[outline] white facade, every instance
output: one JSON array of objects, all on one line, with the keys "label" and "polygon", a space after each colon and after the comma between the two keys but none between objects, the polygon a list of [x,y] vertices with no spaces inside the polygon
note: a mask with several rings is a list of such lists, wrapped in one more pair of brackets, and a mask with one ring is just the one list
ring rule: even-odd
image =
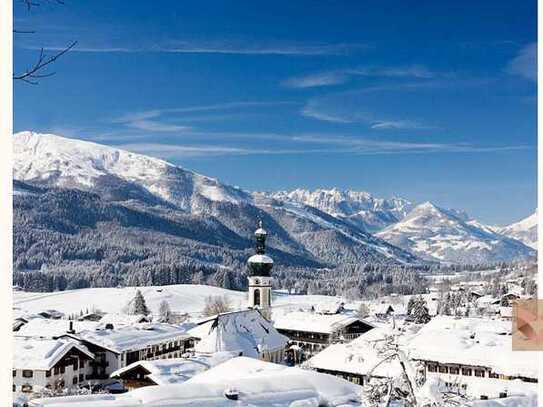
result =
[{"label": "white facade", "polygon": [[271,320],[271,308],[272,294],[271,290],[272,286],[272,278],[270,277],[250,276],[252,277],[248,277],[249,283],[249,290],[248,307],[254,309],[258,309],[267,320]]}]

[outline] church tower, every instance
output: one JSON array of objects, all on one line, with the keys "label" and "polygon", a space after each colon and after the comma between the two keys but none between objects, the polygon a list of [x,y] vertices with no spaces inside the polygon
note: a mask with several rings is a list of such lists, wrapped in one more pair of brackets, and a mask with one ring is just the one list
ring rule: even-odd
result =
[{"label": "church tower", "polygon": [[270,274],[273,266],[273,260],[265,254],[265,244],[267,233],[262,226],[262,222],[259,220],[259,228],[255,231],[256,245],[256,254],[252,256],[248,259],[248,271],[249,295],[248,304],[249,308],[255,308],[259,309],[261,313],[267,320],[271,320],[271,296],[272,278]]}]

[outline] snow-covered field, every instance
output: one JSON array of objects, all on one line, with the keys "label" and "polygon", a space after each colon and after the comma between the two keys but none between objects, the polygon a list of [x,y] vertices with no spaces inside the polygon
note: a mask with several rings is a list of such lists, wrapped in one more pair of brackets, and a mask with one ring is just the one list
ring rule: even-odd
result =
[{"label": "snow-covered field", "polygon": [[[119,288],[91,288],[45,293],[14,291],[13,296],[14,315],[37,313],[49,309],[55,309],[66,314],[83,312],[97,308],[104,312],[113,313],[121,312],[123,307],[133,298],[137,289],[141,291],[150,310],[154,313],[158,313],[159,305],[164,299],[168,302],[173,312],[187,313],[193,316],[198,316],[204,308],[206,297],[211,296],[226,296],[229,300],[232,309],[246,308],[247,293],[243,292],[223,289],[218,287],[201,285],[170,285],[168,286],[127,287]],[[331,305],[340,301],[340,298],[321,295],[290,295],[283,292],[275,292],[273,299],[274,312],[280,313],[295,310],[301,308],[306,309],[312,306],[322,306]]]}]

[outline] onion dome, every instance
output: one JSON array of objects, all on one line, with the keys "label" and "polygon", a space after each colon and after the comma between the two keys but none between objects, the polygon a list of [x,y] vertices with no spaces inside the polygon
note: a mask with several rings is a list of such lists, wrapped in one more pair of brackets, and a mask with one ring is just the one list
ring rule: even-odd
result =
[{"label": "onion dome", "polygon": [[252,256],[248,259],[248,276],[259,276],[266,277],[270,276],[270,273],[273,266],[273,261],[270,257],[265,254],[265,244],[267,233],[262,226],[262,221],[259,221],[259,228],[255,231],[256,245],[256,254]]}]

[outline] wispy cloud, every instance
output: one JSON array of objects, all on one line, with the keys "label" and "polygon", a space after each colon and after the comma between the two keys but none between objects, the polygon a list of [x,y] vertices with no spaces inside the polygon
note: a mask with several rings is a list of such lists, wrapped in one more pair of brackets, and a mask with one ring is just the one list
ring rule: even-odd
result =
[{"label": "wispy cloud", "polygon": [[[475,145],[467,143],[430,143],[378,140],[361,137],[352,137],[330,134],[308,134],[295,136],[287,135],[280,135],[276,136],[288,142],[289,147],[271,147],[262,148],[219,144],[193,145],[189,144],[137,143],[129,143],[116,145],[116,147],[139,153],[160,157],[166,159],[172,159],[184,157],[203,157],[245,155],[298,155],[331,154],[371,155],[384,154],[424,154],[447,153],[484,153],[503,152],[530,149],[534,146],[523,145],[511,146]],[[254,135],[253,139],[259,136]]]},{"label": "wispy cloud", "polygon": [[[126,113],[110,121],[135,129],[159,132],[188,132],[194,127],[175,124],[165,118],[172,115],[187,114],[214,111],[227,111],[251,108],[259,108],[264,107],[295,104],[294,102],[284,101],[275,101],[271,102],[261,101],[246,101],[242,102],[231,102],[216,104],[157,109]],[[198,116],[194,117],[184,116],[180,118],[187,122],[196,121],[194,122],[209,121],[210,117],[204,117]],[[223,119],[229,118],[227,114],[222,115]],[[211,118],[212,121],[218,118]]]},{"label": "wispy cloud", "polygon": [[408,120],[389,120],[387,121],[377,121],[370,125],[371,129],[382,130],[407,129],[435,129],[438,127],[434,126],[428,125],[414,121]]},{"label": "wispy cloud", "polygon": [[533,81],[537,81],[537,43],[529,44],[520,50],[516,56],[510,61],[506,69],[506,71],[512,74],[520,76]]},{"label": "wispy cloud", "polygon": [[[250,55],[304,55],[308,56],[331,55],[344,55],[368,48],[368,44],[350,43],[317,43],[313,44],[292,42],[272,43],[263,43],[244,41],[169,41],[165,43],[148,45],[112,46],[103,44],[99,45],[94,45],[82,43],[73,49],[72,52],[91,53],[169,53],[192,54],[227,54]],[[60,45],[48,45],[43,48],[48,51],[58,51],[65,48]],[[25,45],[24,48],[31,49],[37,49],[42,48],[31,45]]]},{"label": "wispy cloud", "polygon": [[405,129],[420,130],[437,129],[437,126],[426,124],[420,121],[401,119],[381,119],[374,113],[362,110],[358,107],[355,109],[350,109],[340,105],[335,104],[331,106],[325,102],[325,103],[318,99],[307,101],[307,104],[302,108],[301,113],[304,116],[315,119],[328,122],[344,124],[357,123],[367,123],[371,129],[378,130],[401,130]]},{"label": "wispy cloud", "polygon": [[509,146],[483,146],[466,143],[428,143],[397,141],[378,140],[366,138],[358,138],[333,135],[300,135],[292,138],[295,141],[312,144],[321,144],[331,146],[338,146],[349,147],[348,152],[359,154],[376,154],[399,153],[429,153],[492,152],[522,150],[533,148],[532,146],[523,145]]},{"label": "wispy cloud", "polygon": [[452,74],[437,73],[430,70],[424,66],[420,65],[412,65],[401,67],[363,67],[333,70],[304,75],[290,78],[282,82],[283,86],[294,88],[303,88],[318,87],[342,84],[350,81],[353,77],[360,76],[383,77],[399,77],[410,78],[429,79],[441,76],[449,76]]}]

